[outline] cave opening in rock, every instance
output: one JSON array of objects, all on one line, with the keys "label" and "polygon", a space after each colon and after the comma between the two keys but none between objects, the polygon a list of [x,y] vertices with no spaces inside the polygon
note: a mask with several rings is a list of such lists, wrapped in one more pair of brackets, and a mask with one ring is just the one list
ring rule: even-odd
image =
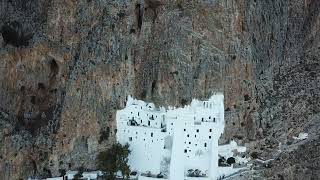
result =
[{"label": "cave opening in rock", "polygon": [[38,85],[38,89],[41,90],[45,89],[45,87],[44,83],[40,83],[39,81]]},{"label": "cave opening in rock", "polygon": [[59,71],[59,66],[55,59],[51,59],[49,62],[50,69],[51,73],[51,75],[55,76]]},{"label": "cave opening in rock", "polygon": [[139,32],[142,26],[143,16],[143,11],[141,9],[141,5],[140,4],[136,4],[136,6],[135,10],[138,27]]},{"label": "cave opening in rock", "polygon": [[29,45],[29,41],[32,37],[32,34],[30,33],[26,33],[22,26],[19,22],[15,21],[4,24],[1,28],[1,33],[5,44],[9,44],[14,46],[16,47],[27,46]]}]

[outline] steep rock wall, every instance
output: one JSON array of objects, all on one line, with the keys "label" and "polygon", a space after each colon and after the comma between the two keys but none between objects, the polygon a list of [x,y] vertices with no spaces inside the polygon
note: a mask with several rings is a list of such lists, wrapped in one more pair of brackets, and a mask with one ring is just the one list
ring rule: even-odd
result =
[{"label": "steep rock wall", "polygon": [[[159,105],[171,105],[180,106],[188,103],[193,98],[207,99],[214,91],[224,91],[226,124],[225,133],[221,139],[221,143],[234,139],[248,147],[252,156],[262,158],[278,158],[279,160],[262,169],[256,176],[263,177],[298,179],[304,175],[308,177],[317,176],[319,165],[314,159],[319,151],[314,152],[314,157],[302,158],[299,154],[310,152],[317,146],[320,107],[319,102],[319,25],[319,0],[255,1],[210,0],[198,1],[165,0],[125,1],[62,0],[48,1],[43,0],[25,1],[2,0],[0,4],[1,49],[0,54],[1,67],[0,104],[1,111],[0,132],[0,173],[3,179],[16,179],[28,176],[44,176],[57,175],[61,169],[75,169],[81,166],[94,169],[96,153],[115,142],[115,111],[124,106],[127,95],[154,102]],[[291,137],[303,131],[310,134],[306,144],[294,150],[290,150],[295,144]],[[281,142],[282,155],[277,154]],[[278,171],[281,164],[286,171]]]}]

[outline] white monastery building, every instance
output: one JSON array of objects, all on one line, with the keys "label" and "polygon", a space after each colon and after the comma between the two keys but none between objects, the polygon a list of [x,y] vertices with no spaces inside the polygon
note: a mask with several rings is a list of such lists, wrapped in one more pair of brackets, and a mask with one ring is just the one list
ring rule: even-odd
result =
[{"label": "white monastery building", "polygon": [[190,169],[196,170],[200,170],[202,176],[207,179],[217,179],[218,175],[218,140],[223,132],[224,128],[224,98],[223,94],[215,94],[207,101],[193,100],[190,105],[180,108],[171,108],[166,109],[162,107],[158,108],[153,104],[134,99],[129,96],[125,109],[117,111],[117,139],[119,143],[124,144],[129,143],[131,151],[129,158],[129,163],[131,170],[143,173],[147,173],[156,175],[161,173],[171,180],[183,180],[188,178],[186,177]]}]

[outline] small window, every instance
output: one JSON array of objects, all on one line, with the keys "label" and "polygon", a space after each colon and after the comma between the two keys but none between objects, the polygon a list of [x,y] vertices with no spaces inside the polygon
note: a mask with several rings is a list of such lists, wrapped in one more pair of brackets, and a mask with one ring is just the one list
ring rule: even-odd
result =
[{"label": "small window", "polygon": [[204,143],[204,147],[207,147],[207,143]]},{"label": "small window", "polygon": [[197,129],[196,132],[199,132],[199,129]]},{"label": "small window", "polygon": [[191,144],[191,142],[188,143]]},{"label": "small window", "polygon": [[184,149],[184,153],[187,153],[187,149]]},{"label": "small window", "polygon": [[170,124],[173,125],[173,123]]},{"label": "small window", "polygon": [[202,118],[202,123],[204,120],[204,118]]},{"label": "small window", "polygon": [[141,122],[142,124],[142,119]]},{"label": "small window", "polygon": [[211,136],[209,136],[209,139],[211,139]]},{"label": "small window", "polygon": [[138,115],[139,117],[139,113],[138,111]]},{"label": "small window", "polygon": [[211,119],[211,116],[209,116],[209,119]]},{"label": "small window", "polygon": [[189,137],[189,134],[187,134],[187,137]]},{"label": "small window", "polygon": [[138,134],[138,132],[135,133]]},{"label": "small window", "polygon": [[186,129],[183,130],[186,131]]},{"label": "small window", "polygon": [[132,137],[129,137],[129,141],[132,141]]},{"label": "small window", "polygon": [[151,133],[151,137],[153,137],[153,133]]},{"label": "small window", "polygon": [[195,137],[196,139],[196,134]]},{"label": "small window", "polygon": [[213,118],[213,122],[215,122],[215,118]]},{"label": "small window", "polygon": [[209,129],[209,132],[212,132],[212,129]]},{"label": "small window", "polygon": [[150,121],[148,121],[148,126],[150,126]]}]

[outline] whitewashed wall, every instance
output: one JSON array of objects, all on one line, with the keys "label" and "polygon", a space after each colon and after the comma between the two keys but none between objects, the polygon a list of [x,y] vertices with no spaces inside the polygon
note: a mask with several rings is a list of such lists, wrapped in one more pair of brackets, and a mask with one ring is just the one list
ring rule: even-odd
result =
[{"label": "whitewashed wall", "polygon": [[[129,143],[132,152],[129,158],[129,163],[132,170],[143,172],[149,171],[154,174],[160,173],[160,163],[167,154],[171,155],[170,177],[181,177],[182,170],[182,177],[188,169],[200,169],[203,173],[210,174],[212,178],[217,173],[212,169],[217,169],[218,163],[218,140],[224,128],[224,118],[223,95],[215,95],[207,101],[203,101],[193,100],[191,105],[180,108],[171,108],[168,110],[161,108],[156,109],[152,103],[146,103],[142,101],[133,99],[129,96],[126,108],[117,112],[117,124],[118,128],[117,139],[121,144]],[[128,126],[128,122],[133,118],[138,124],[138,126]],[[166,126],[166,133],[162,130]],[[177,171],[180,167],[181,171]]]}]

